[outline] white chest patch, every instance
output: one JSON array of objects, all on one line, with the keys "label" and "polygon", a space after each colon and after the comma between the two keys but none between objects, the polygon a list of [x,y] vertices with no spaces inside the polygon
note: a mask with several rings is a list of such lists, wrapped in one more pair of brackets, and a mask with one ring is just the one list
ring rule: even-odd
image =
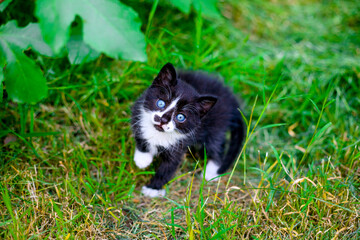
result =
[{"label": "white chest patch", "polygon": [[157,152],[157,150],[156,146],[161,146],[165,148],[169,148],[170,146],[175,145],[178,141],[187,137],[187,135],[186,134],[182,134],[176,131],[177,130],[170,132],[161,132],[155,129],[154,124],[152,121],[153,117],[153,113],[152,112],[148,112],[142,108],[141,113],[140,124],[142,136],[150,145],[150,151],[154,156]]}]

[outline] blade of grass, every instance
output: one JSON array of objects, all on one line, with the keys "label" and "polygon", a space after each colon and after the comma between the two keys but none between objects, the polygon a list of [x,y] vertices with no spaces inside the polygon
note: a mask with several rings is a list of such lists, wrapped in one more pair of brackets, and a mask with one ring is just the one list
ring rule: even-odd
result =
[{"label": "blade of grass", "polygon": [[[266,104],[263,108],[261,113],[250,133],[249,135],[249,131],[251,122],[251,117],[250,117],[248,130],[247,131],[247,136],[245,140],[245,142],[240,152],[238,157],[235,162],[234,166],[232,170],[229,178],[226,185],[226,188],[228,188],[231,179],[238,164],[239,160],[241,156],[244,152],[249,141],[256,128],[264,114],[273,97],[281,79],[282,78],[279,78],[268,100],[267,100]],[[245,184],[245,180],[244,178],[244,182]]]},{"label": "blade of grass", "polygon": [[[318,127],[319,127],[320,122],[322,118],[323,113],[325,109],[326,103],[330,93],[331,89],[333,88],[332,83],[333,82],[330,82],[323,101],[322,108],[319,115],[317,123],[315,127],[315,130],[311,138],[299,163],[299,165],[301,165],[305,159],[309,152],[310,147],[312,144],[316,135]],[[326,124],[325,126],[327,126]]]},{"label": "blade of grass", "polygon": [[145,33],[145,37],[147,41],[149,34],[152,24],[153,18],[157,8],[157,6],[159,2],[159,0],[155,0],[153,3],[151,10],[149,14],[149,15],[146,28]]}]

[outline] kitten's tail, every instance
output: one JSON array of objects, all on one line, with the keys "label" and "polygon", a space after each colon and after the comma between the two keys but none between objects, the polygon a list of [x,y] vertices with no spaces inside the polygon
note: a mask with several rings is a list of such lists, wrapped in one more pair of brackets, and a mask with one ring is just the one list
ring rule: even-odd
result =
[{"label": "kitten's tail", "polygon": [[244,138],[245,140],[246,132],[246,127],[238,110],[237,108],[235,113],[234,111],[234,116],[232,120],[232,123],[230,127],[231,135],[229,145],[229,147],[226,153],[226,155],[220,167],[217,172],[221,174],[225,173],[235,160],[240,152],[242,145]]}]

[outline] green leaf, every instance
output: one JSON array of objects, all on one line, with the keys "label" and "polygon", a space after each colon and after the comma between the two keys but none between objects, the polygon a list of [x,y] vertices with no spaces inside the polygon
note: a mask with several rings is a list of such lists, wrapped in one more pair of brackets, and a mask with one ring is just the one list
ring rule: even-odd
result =
[{"label": "green leaf", "polygon": [[70,25],[74,20],[76,12],[75,14],[71,9],[73,6],[72,0],[65,0],[61,1],[53,0],[36,0],[36,6],[35,15],[38,17],[40,26],[44,39],[50,46],[55,53],[58,54],[62,51],[61,50],[69,38],[70,29]]},{"label": "green leaf", "polygon": [[66,45],[68,54],[68,58],[71,64],[79,64],[92,61],[100,56],[100,53],[93,49],[87,44],[83,41],[82,32],[82,22],[80,18],[76,17],[75,21],[72,25],[70,37],[70,39]]},{"label": "green leaf", "polygon": [[6,0],[1,3],[0,4],[0,12],[3,12],[8,5],[13,1],[11,0]]},{"label": "green leaf", "polygon": [[[4,77],[3,68],[4,68],[6,63],[5,56],[0,50],[0,102],[2,102],[3,96],[3,83]],[[1,47],[0,45],[0,49],[1,51]]]},{"label": "green leaf", "polygon": [[186,14],[189,14],[190,13],[190,9],[192,1],[193,0],[169,0],[171,3],[173,5],[181,11]]},{"label": "green leaf", "polygon": [[0,64],[0,103],[2,102],[3,98],[3,81],[4,77],[3,72],[3,68]]},{"label": "green leaf", "polygon": [[34,61],[26,56],[19,47],[6,42],[0,39],[0,53],[6,56],[7,64],[4,73],[5,79],[6,89],[9,96],[13,101],[20,103],[27,103],[34,104],[42,99],[47,96],[47,88],[46,81],[39,67],[35,63]]},{"label": "green leaf", "polygon": [[83,41],[98,52],[102,52],[111,57],[116,58],[121,58],[129,60],[143,61],[147,60],[145,49],[146,45],[144,36],[140,30],[141,23],[136,12],[129,7],[116,0],[36,0],[36,12],[45,41],[49,43],[55,53],[59,53],[70,38],[70,25],[78,14],[83,22]]},{"label": "green leaf", "polygon": [[[28,57],[21,51],[30,47],[36,51],[47,56],[51,56],[52,52],[48,45],[43,41],[38,24],[32,23],[24,28],[19,28],[15,21],[10,21],[5,25],[0,27],[0,67],[5,69],[1,74],[5,80],[7,93],[12,100],[19,103],[27,103],[34,104],[39,101],[47,95],[47,87],[46,82],[40,69],[33,60]],[[2,85],[0,80],[0,91],[2,95]]]},{"label": "green leaf", "polygon": [[22,49],[26,49],[30,47],[34,50],[43,55],[49,56],[53,55],[51,48],[44,42],[38,23],[31,23],[27,25],[27,26],[23,28],[19,28],[15,20],[11,20],[5,25],[0,27],[0,39],[10,43]]},{"label": "green leaf", "polygon": [[217,2],[217,0],[193,0],[193,5],[196,11],[201,13],[203,16],[207,16],[213,18],[221,18],[221,15],[218,10],[216,6]]},{"label": "green leaf", "polygon": [[79,64],[89,62],[94,60],[100,56],[100,53],[93,49],[82,40],[82,36],[76,35],[78,36],[71,36],[71,37],[66,46],[67,46],[68,52],[68,58],[71,64]]},{"label": "green leaf", "polygon": [[[0,67],[3,68],[4,68],[6,64],[6,60],[5,55],[4,53],[0,51]],[[1,37],[0,39],[1,41]],[[1,47],[1,44],[0,46]],[[1,48],[0,49],[1,51]]]}]

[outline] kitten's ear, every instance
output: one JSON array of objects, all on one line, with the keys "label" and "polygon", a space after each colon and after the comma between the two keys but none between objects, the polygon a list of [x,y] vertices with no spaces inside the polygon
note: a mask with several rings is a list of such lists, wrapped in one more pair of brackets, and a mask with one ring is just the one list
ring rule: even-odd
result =
[{"label": "kitten's ear", "polygon": [[177,76],[176,71],[174,67],[171,63],[168,63],[164,65],[155,79],[154,78],[153,84],[158,85],[164,85],[175,86],[177,83]]},{"label": "kitten's ear", "polygon": [[199,111],[200,115],[200,117],[202,117],[214,106],[217,101],[217,98],[213,96],[202,96],[197,99],[197,103],[196,106]]}]

